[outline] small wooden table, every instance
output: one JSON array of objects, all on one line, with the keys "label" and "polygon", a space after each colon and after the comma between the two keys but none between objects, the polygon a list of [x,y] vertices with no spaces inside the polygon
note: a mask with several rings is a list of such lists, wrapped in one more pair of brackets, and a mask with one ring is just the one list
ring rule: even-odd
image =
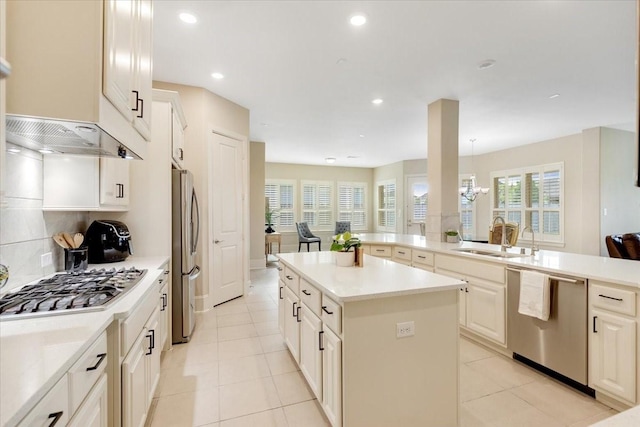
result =
[{"label": "small wooden table", "polygon": [[268,255],[273,253],[272,250],[272,244],[277,242],[278,246],[278,252],[282,251],[281,250],[281,233],[277,232],[272,233],[265,233],[265,258],[268,262]]}]

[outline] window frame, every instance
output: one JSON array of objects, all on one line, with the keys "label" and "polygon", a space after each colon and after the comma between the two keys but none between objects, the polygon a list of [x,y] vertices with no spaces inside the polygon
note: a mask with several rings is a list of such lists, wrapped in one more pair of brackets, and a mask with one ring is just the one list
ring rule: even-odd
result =
[{"label": "window frame", "polygon": [[[311,231],[333,231],[335,228],[335,186],[335,181],[300,180],[300,200],[299,204],[301,221],[307,222]],[[319,224],[312,224],[305,220],[305,214],[305,213],[313,212],[316,218],[320,218],[323,213],[329,213],[329,219],[327,223],[323,225]],[[304,207],[305,197],[304,198],[305,187],[315,187],[314,203],[314,207],[310,209]],[[320,193],[319,189],[322,186],[330,188],[331,193],[328,198],[330,205],[327,207],[320,207]]]},{"label": "window frame", "polygon": [[[348,182],[340,181],[336,183],[336,221],[342,221],[341,216],[340,218],[341,213],[350,213],[351,231],[367,231],[369,224],[369,218],[367,205],[368,201],[368,186],[366,182]],[[351,208],[349,209],[341,209],[340,196],[340,191],[341,187],[350,187],[353,195],[355,188],[363,188],[363,209],[356,209],[352,199]],[[362,212],[364,219],[364,225],[357,225],[353,220],[353,214]]]},{"label": "window frame", "polygon": [[[297,201],[296,194],[297,180],[275,179],[265,179],[265,197],[269,198],[269,206],[274,209],[276,209],[278,213],[285,212],[291,212],[293,220],[291,225],[281,225],[281,215],[279,214],[272,222],[277,232],[282,232],[291,231],[296,232],[297,212],[296,214]],[[282,186],[292,186],[292,205],[291,209],[281,209],[281,190]],[[278,185],[278,207],[271,207],[271,200],[267,194],[267,185]]]},{"label": "window frame", "polygon": [[[531,166],[515,169],[490,172],[492,189],[490,204],[490,217],[492,222],[499,212],[504,212],[503,216],[508,223],[509,212],[519,213],[521,219],[520,226],[520,234],[527,224],[528,212],[538,212],[539,230],[535,232],[535,241],[553,245],[564,245],[565,221],[564,223],[565,199],[564,186],[565,182],[564,175],[564,162]],[[521,202],[519,207],[509,207],[508,191],[505,191],[505,198],[504,207],[497,207],[496,198],[501,196],[497,194],[495,182],[496,178],[504,178],[507,184],[509,177],[519,176],[521,184],[520,195]],[[544,173],[558,171],[559,177],[558,192],[559,199],[557,207],[544,206]],[[527,174],[539,174],[538,195],[538,207],[529,206],[528,197],[530,193],[527,184]],[[558,212],[558,234],[544,232],[544,212]],[[526,242],[531,242],[531,232],[526,232],[519,240]]]},{"label": "window frame", "polygon": [[[477,232],[477,215],[476,202],[469,201],[461,195],[458,195],[459,199],[458,203],[460,218],[462,237],[463,240],[469,240],[477,238],[476,230]],[[466,182],[469,181],[474,174],[468,172],[468,174],[459,174],[459,188],[466,187]],[[465,229],[462,217],[464,211],[470,212],[472,225],[470,229]],[[471,207],[469,208],[464,207]]]},{"label": "window frame", "polygon": [[[376,231],[381,232],[390,232],[395,233],[397,228],[397,217],[398,193],[398,187],[395,179],[376,181],[375,201],[376,223]],[[394,199],[394,204],[393,208],[381,206],[380,193],[380,187],[385,187],[393,185],[395,194]],[[381,213],[385,212],[385,219],[389,217],[389,214],[393,214],[394,222],[393,226],[389,226],[386,220],[384,225],[380,225]]]}]

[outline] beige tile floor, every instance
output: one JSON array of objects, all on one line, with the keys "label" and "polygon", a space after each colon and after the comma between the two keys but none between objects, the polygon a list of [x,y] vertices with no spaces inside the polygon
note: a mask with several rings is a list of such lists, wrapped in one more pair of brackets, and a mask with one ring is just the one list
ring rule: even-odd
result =
[{"label": "beige tile floor", "polygon": [[[160,380],[146,426],[275,427],[309,427],[329,425],[280,336],[277,325],[277,269],[251,271],[252,288],[248,294],[198,316],[192,342],[175,346],[163,356]],[[525,366],[461,337],[460,342],[460,426],[465,427],[527,427],[586,426],[615,414],[613,410]]]}]

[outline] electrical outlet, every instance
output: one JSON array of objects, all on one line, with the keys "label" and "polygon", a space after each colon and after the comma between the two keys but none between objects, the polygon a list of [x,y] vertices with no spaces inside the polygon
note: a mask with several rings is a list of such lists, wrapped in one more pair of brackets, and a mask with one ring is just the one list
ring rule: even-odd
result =
[{"label": "electrical outlet", "polygon": [[414,321],[409,321],[411,322],[396,323],[397,330],[396,337],[399,338],[414,336],[415,334],[415,326]]},{"label": "electrical outlet", "polygon": [[41,267],[46,267],[52,264],[52,253],[50,252],[48,252],[41,255]]}]

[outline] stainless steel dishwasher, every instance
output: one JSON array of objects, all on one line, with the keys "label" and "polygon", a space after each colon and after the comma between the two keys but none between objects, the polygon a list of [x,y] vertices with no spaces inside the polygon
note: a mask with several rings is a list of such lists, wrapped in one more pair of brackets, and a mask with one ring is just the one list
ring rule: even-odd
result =
[{"label": "stainless steel dishwasher", "polygon": [[507,346],[513,353],[514,358],[556,378],[587,394],[594,396],[594,391],[588,387],[588,371],[587,358],[588,354],[587,303],[587,287],[584,279],[550,274],[550,299],[551,303],[549,320],[545,321],[518,313],[520,290],[520,269],[507,267],[508,300],[507,309]]}]

